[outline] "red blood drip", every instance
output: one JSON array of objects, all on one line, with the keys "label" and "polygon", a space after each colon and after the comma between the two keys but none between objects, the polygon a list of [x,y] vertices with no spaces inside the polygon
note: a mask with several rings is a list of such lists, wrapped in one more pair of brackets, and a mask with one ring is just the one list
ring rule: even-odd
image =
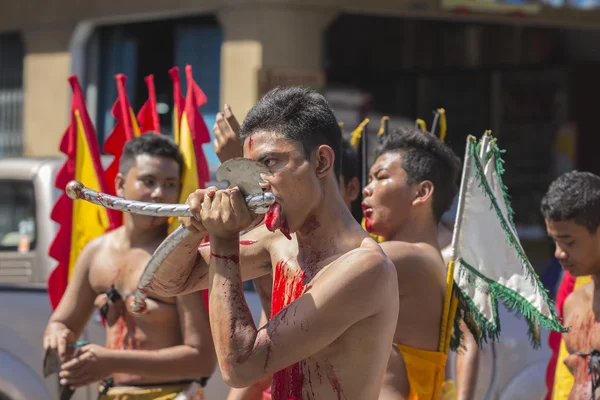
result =
[{"label": "red blood drip", "polygon": [[248,149],[251,150],[252,150],[253,144],[253,140],[251,136],[248,139]]},{"label": "red blood drip", "polygon": [[365,230],[366,228],[367,232],[371,232],[372,228],[372,224],[373,224],[371,219],[367,218],[365,220]]},{"label": "red blood drip", "polygon": [[337,399],[340,400],[342,399],[342,395],[345,399],[346,397],[344,394],[338,379],[333,369],[333,367],[329,362],[325,361],[325,364],[327,377],[334,391],[337,395]]},{"label": "red blood drip", "polygon": [[269,231],[273,232],[279,227],[280,219],[280,214],[281,206],[275,202],[269,208],[265,216],[265,225]]},{"label": "red blood drip", "polygon": [[[258,242],[255,240],[240,240],[239,244],[242,246],[249,246],[254,244]],[[206,242],[199,245],[198,248],[199,249],[205,248],[210,246],[210,242]]]},{"label": "red blood drip", "polygon": [[290,269],[285,261],[281,260],[276,265],[272,294],[272,298],[271,317],[273,317],[285,307],[298,298],[304,292],[304,286],[303,282],[304,278],[304,273],[300,270],[294,273]]},{"label": "red blood drip", "polygon": [[290,229],[287,220],[284,220],[284,221],[281,227],[280,226],[280,230],[285,237],[289,240],[291,240]]},{"label": "red blood drip", "polygon": [[[305,275],[302,271],[292,272],[284,260],[277,262],[274,277],[271,313],[271,318],[277,314],[288,305],[302,295],[304,288],[303,280]],[[304,399],[302,391],[305,379],[304,372],[306,366],[304,362],[300,362],[277,372],[273,375],[272,394],[274,400]]]},{"label": "red blood drip", "polygon": [[235,264],[239,264],[239,256],[234,254],[230,255],[219,255],[211,252],[211,257],[215,257],[216,258],[230,261],[234,263]]},{"label": "red blood drip", "polygon": [[285,369],[276,372],[273,376],[271,396],[273,400],[300,400],[304,399],[303,394],[303,390],[305,378],[303,368],[306,364],[303,362],[299,362]]},{"label": "red blood drip", "polygon": [[136,326],[135,319],[124,310],[124,314],[120,316],[116,322],[117,331],[111,342],[107,344],[107,348],[119,350],[128,349],[140,349],[141,347],[135,338]]}]

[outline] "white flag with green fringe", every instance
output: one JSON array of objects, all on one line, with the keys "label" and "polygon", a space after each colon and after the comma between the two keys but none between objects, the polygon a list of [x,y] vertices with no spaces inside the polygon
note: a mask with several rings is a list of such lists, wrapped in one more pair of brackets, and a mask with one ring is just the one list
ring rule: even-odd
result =
[{"label": "white flag with green fringe", "polygon": [[[530,263],[520,243],[513,220],[511,207],[502,178],[503,171],[501,153],[494,139],[486,132],[479,144],[473,136],[468,136],[463,168],[463,173],[453,237],[454,283],[455,292],[459,300],[458,318],[462,317],[479,342],[488,338],[497,340],[501,331],[498,313],[498,300],[508,308],[524,316],[528,322],[530,338],[534,347],[540,346],[539,325],[549,330],[565,331],[558,318],[554,305]],[[457,343],[459,332],[455,329],[453,342]]]}]

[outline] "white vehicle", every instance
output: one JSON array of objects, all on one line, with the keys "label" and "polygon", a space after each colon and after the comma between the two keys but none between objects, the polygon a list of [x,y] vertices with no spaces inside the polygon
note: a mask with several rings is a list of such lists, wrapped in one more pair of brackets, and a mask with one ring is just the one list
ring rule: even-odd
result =
[{"label": "white vehicle", "polygon": [[[55,175],[65,158],[28,158],[0,159],[0,400],[35,400],[58,399],[58,378],[56,374],[44,379],[42,371],[44,353],[42,345],[42,338],[45,327],[52,312],[46,288],[46,281],[49,274],[56,266],[56,261],[48,256],[48,250],[58,227],[50,218],[51,211],[60,193],[54,186]],[[96,312],[80,339],[101,345],[105,345],[105,331]],[[221,378],[218,366],[205,389],[207,399],[225,399],[229,390]],[[245,286],[246,299],[256,321],[259,321],[262,308],[258,297],[249,281]],[[96,400],[98,391],[96,384],[76,390],[72,400]],[[109,163],[110,158],[103,158],[103,162]]]}]

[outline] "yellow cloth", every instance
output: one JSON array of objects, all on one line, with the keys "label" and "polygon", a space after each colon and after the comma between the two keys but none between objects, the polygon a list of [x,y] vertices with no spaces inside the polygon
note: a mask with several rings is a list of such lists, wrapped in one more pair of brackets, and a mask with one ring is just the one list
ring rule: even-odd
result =
[{"label": "yellow cloth", "polygon": [[447,354],[443,352],[437,352],[418,349],[398,344],[393,344],[401,353],[405,364],[410,387],[410,392],[408,400],[442,400],[441,394],[443,386],[444,388],[444,399],[448,399],[451,394],[453,383],[448,381],[444,383]]},{"label": "yellow cloth", "polygon": [[[191,384],[186,384],[184,385],[177,385],[162,387],[113,387],[109,389],[107,394],[99,396],[98,399],[105,400],[173,400],[180,393],[185,391]],[[198,389],[194,395],[193,400],[204,400],[203,389],[200,385]]]},{"label": "yellow cloth", "polygon": [[[554,384],[552,392],[552,400],[567,400],[574,382],[574,378],[573,376],[564,363],[564,359],[569,356],[566,346],[563,338],[561,341],[558,355],[555,372]],[[575,291],[578,287],[591,281],[591,276],[582,276],[576,278],[574,288]]]}]

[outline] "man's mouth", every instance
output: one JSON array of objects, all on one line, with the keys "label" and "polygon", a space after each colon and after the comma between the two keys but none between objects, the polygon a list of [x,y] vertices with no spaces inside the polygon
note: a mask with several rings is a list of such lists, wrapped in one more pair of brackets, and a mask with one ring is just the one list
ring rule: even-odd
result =
[{"label": "man's mouth", "polygon": [[289,239],[287,240],[291,240],[290,229],[286,218],[281,209],[281,205],[277,202],[274,202],[270,207],[265,216],[265,225],[269,231],[274,232],[278,229]]},{"label": "man's mouth", "polygon": [[363,215],[367,218],[368,218],[372,215],[373,209],[368,205],[364,203],[362,203],[361,206],[363,210]]}]

